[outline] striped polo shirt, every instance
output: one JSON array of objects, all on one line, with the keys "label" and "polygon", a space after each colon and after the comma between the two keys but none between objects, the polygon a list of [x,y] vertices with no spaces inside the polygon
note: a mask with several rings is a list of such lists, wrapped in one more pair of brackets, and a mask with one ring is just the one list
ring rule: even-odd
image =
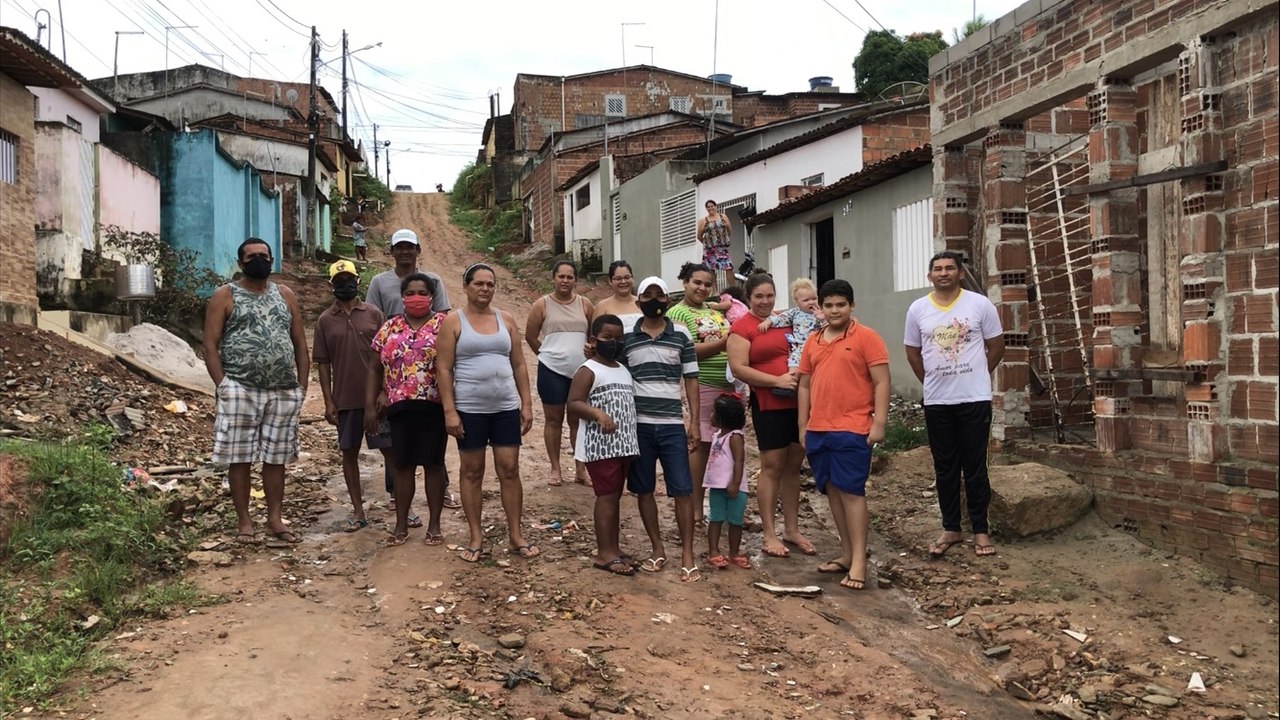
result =
[{"label": "striped polo shirt", "polygon": [[642,331],[642,318],[625,337],[623,362],[633,376],[637,424],[683,424],[682,386],[685,379],[698,377],[699,368],[691,336],[685,327],[675,325],[667,318],[663,332],[655,338]]}]

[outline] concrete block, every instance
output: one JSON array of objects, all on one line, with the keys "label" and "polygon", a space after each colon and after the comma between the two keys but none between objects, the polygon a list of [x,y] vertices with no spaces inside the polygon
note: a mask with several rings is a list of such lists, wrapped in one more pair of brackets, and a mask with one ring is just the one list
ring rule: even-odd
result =
[{"label": "concrete block", "polygon": [[1092,505],[1092,494],[1090,490],[1074,480],[1065,472],[1036,463],[1024,463],[1010,466],[991,466],[990,471],[992,494],[990,516],[993,524],[1003,533],[1021,537],[1069,526],[1088,513]]}]

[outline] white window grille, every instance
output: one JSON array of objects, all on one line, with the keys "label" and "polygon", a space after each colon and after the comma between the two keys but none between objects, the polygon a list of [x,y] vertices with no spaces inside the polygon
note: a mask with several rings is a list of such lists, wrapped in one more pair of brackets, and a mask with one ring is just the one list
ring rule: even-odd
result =
[{"label": "white window grille", "polygon": [[0,182],[11,184],[16,184],[17,176],[17,163],[18,159],[17,146],[18,141],[17,137],[0,129]]},{"label": "white window grille", "polygon": [[670,98],[670,110],[677,112],[688,114],[691,110],[691,98],[687,96],[675,96]]},{"label": "white window grille", "polygon": [[616,94],[605,95],[604,101],[605,109],[605,115],[613,117],[626,117],[626,95]]},{"label": "white window grille", "polygon": [[660,202],[660,244],[663,252],[694,244],[696,240],[697,218],[696,189],[692,189],[665,199]]},{"label": "white window grille", "polygon": [[622,216],[620,195],[615,195],[612,199],[612,229],[614,237],[619,237],[621,233]]},{"label": "white window grille", "polygon": [[801,180],[801,184],[805,186],[824,186],[824,173],[820,173],[805,178]]},{"label": "white window grille", "polygon": [[928,261],[934,252],[932,198],[926,198],[915,202],[895,208],[892,213],[894,260],[894,292],[921,289],[931,286],[927,278]]}]

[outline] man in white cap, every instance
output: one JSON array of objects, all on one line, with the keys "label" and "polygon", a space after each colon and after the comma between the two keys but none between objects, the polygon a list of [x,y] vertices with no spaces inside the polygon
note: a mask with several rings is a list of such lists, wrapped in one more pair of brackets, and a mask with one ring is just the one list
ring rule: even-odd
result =
[{"label": "man in white cap", "polygon": [[[390,238],[390,252],[395,262],[394,268],[374,276],[370,282],[364,301],[377,307],[388,318],[404,314],[404,309],[400,286],[403,278],[413,273],[421,272],[429,277],[434,286],[432,290],[432,312],[449,312],[451,307],[444,284],[438,274],[417,268],[421,249],[418,234],[407,228],[395,231]],[[445,497],[445,508],[460,508],[461,504],[451,492]],[[385,489],[390,496],[393,488],[389,465],[385,471]],[[409,519],[409,527],[421,527],[421,520],[411,513]]]},{"label": "man in white cap", "polygon": [[[689,455],[699,444],[699,413],[698,364],[693,342],[687,329],[670,321],[666,316],[668,301],[667,285],[660,277],[646,277],[638,286],[638,303],[643,316],[625,336],[623,362],[632,374],[634,380],[637,430],[640,454],[631,465],[627,482],[628,490],[636,495],[641,518],[652,545],[651,556],[640,564],[643,571],[658,572],[667,563],[658,525],[657,506],[654,497],[657,463],[661,462],[667,494],[675,500],[676,515],[682,546],[681,580],[689,582],[701,579],[693,551],[693,521],[694,513]],[[690,411],[687,423],[683,412],[682,389]]]}]

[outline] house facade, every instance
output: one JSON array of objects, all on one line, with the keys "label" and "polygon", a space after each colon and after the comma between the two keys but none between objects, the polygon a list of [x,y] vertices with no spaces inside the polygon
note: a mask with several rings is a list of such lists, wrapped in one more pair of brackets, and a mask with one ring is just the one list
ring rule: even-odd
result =
[{"label": "house facade", "polygon": [[994,440],[1009,453],[1066,467],[1093,490],[1101,517],[1157,547],[1190,556],[1232,581],[1276,597],[1278,587],[1277,465],[1280,357],[1277,310],[1280,197],[1277,96],[1280,14],[1276,5],[1219,0],[1202,3],[1034,0],[930,60],[936,244],[967,252],[976,274],[999,299],[1008,352],[996,375]]}]

